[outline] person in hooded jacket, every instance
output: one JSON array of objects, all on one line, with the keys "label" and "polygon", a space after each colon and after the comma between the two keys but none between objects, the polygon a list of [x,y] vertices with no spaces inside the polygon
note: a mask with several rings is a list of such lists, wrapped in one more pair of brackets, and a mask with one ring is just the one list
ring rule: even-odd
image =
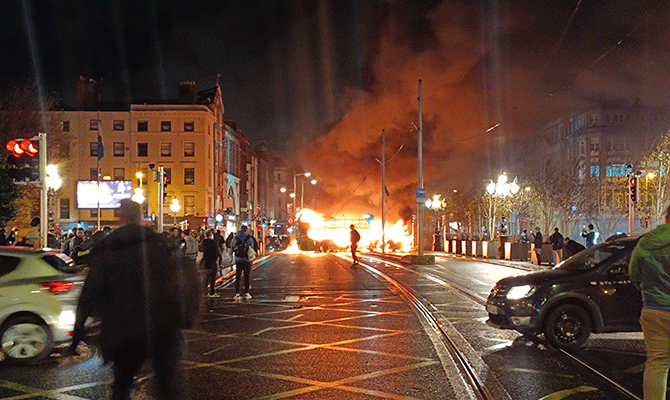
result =
[{"label": "person in hooded jacket", "polygon": [[[221,252],[219,246],[213,238],[213,234],[211,230],[207,230],[205,233],[205,238],[201,243],[200,248],[203,253],[203,258],[205,274],[205,288],[208,296],[211,297],[220,297],[215,290],[216,275],[218,267],[217,261],[221,256]],[[208,286],[209,288],[207,293]]]},{"label": "person in hooded jacket", "polygon": [[647,355],[643,377],[643,389],[644,399],[666,399],[668,374],[670,362],[670,207],[667,208],[665,218],[665,224],[660,225],[641,237],[632,253],[629,266],[630,279],[632,283],[639,284],[642,290],[643,306],[640,318]]},{"label": "person in hooded jacket", "polygon": [[[141,206],[128,198],[120,201],[119,213],[123,226],[103,237],[92,249],[90,255],[90,269],[79,299],[75,329],[82,329],[83,325],[79,320],[93,314],[101,316],[101,332],[99,341],[104,362],[112,362],[114,375],[112,399],[129,399],[134,377],[146,359],[151,359],[157,383],[158,399],[177,399],[178,370],[182,339],[180,329],[192,326],[198,310],[200,287],[197,271],[182,267],[180,252],[172,241],[147,227],[141,226]],[[73,337],[81,337],[81,332],[74,331]],[[70,355],[76,350],[70,347]]]},{"label": "person in hooded jacket", "polygon": [[[231,257],[234,257],[236,266],[235,283],[235,293],[234,300],[238,302],[241,298],[240,289],[240,282],[242,273],[244,273],[245,286],[244,295],[245,301],[253,298],[249,292],[250,284],[251,263],[252,264],[247,255],[236,254],[236,247],[237,243],[246,244],[246,249],[250,248],[254,249],[254,241],[252,237],[247,234],[247,226],[243,225],[231,242]],[[241,249],[244,246],[240,246]]]}]

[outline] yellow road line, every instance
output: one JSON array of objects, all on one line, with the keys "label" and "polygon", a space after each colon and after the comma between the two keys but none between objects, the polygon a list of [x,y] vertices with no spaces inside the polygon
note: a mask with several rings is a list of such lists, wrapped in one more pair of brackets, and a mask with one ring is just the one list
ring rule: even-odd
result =
[{"label": "yellow road line", "polygon": [[559,400],[571,396],[575,394],[595,391],[599,390],[597,388],[589,386],[580,386],[575,388],[563,390],[556,392],[544,397],[543,397],[538,400]]}]

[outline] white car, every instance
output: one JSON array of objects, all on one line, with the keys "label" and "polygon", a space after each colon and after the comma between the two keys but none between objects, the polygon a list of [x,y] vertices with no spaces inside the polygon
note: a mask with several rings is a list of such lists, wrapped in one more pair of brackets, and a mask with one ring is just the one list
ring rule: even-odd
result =
[{"label": "white car", "polygon": [[56,345],[64,343],[70,340],[74,326],[77,302],[82,289],[85,277],[67,255],[53,250],[38,250],[26,247],[0,246],[0,336],[1,350],[6,360],[21,364],[26,364],[47,358]]}]

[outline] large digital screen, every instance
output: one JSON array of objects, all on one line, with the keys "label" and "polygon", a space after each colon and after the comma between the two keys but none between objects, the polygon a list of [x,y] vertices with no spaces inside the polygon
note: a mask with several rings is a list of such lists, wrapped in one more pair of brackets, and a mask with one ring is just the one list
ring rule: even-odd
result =
[{"label": "large digital screen", "polygon": [[78,181],[77,186],[77,207],[80,209],[97,209],[99,200],[100,208],[109,209],[118,208],[120,200],[132,197],[132,181],[99,181]]}]

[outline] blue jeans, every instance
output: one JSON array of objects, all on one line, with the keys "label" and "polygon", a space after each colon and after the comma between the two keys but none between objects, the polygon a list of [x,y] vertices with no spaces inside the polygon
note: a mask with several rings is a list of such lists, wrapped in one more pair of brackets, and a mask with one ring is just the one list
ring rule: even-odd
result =
[{"label": "blue jeans", "polygon": [[665,400],[666,398],[668,373],[670,365],[670,312],[652,309],[643,309],[641,314],[640,321],[644,335],[645,346],[647,351],[647,360],[645,364],[643,387],[644,397],[645,400]]}]

